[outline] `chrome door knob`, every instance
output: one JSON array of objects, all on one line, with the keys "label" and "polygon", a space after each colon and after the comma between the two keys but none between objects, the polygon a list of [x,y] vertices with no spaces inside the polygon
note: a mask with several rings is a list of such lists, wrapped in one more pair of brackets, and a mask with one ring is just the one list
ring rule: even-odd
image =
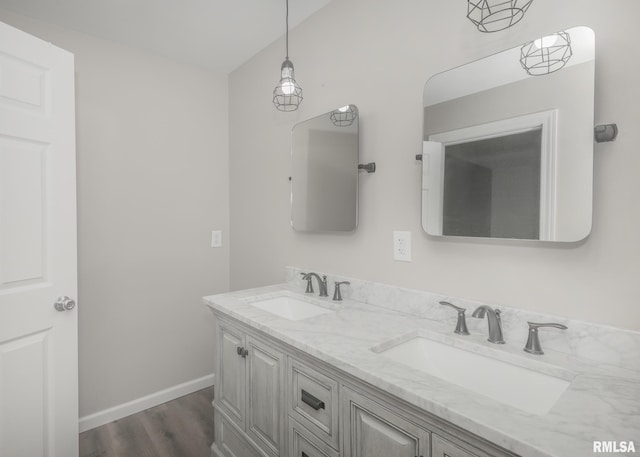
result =
[{"label": "chrome door knob", "polygon": [[72,310],[75,306],[76,304],[74,300],[66,296],[62,296],[64,297],[60,297],[55,301],[54,306],[57,311],[61,312],[69,310]]}]

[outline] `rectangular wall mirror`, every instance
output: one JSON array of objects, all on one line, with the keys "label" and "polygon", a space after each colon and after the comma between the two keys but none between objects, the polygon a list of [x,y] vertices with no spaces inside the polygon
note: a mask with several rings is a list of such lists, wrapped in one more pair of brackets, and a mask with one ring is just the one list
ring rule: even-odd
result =
[{"label": "rectangular wall mirror", "polygon": [[429,235],[573,242],[586,238],[591,230],[592,208],[595,40],[593,31],[587,27],[574,27],[436,75],[429,79],[424,90],[424,123],[422,175],[422,226]]},{"label": "rectangular wall mirror", "polygon": [[358,171],[359,149],[359,114],[356,105],[346,105],[293,126],[292,135],[291,206],[291,226],[297,231],[310,232],[354,231],[358,222]]}]

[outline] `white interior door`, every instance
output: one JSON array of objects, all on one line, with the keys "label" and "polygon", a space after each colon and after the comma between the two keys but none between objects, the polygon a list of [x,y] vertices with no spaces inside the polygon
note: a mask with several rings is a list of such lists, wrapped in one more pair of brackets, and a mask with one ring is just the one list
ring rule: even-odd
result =
[{"label": "white interior door", "polygon": [[57,298],[66,296],[76,300],[77,286],[74,104],[74,63],[72,54],[0,22],[0,457],[72,457],[78,455],[77,311],[70,299],[59,303],[60,312],[53,306]]}]

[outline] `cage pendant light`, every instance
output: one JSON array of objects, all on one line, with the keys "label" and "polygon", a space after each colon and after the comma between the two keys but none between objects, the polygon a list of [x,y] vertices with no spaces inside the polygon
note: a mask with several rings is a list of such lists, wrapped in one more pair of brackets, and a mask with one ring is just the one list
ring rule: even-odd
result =
[{"label": "cage pendant light", "polygon": [[571,40],[570,35],[566,32],[557,32],[557,33],[532,41],[522,46],[521,51],[520,63],[530,76],[535,76],[547,75],[559,70],[564,67],[572,56]]},{"label": "cage pendant light", "polygon": [[356,105],[347,105],[335,110],[330,113],[330,119],[335,126],[342,127],[346,127],[351,126],[359,114],[358,109]]},{"label": "cage pendant light", "polygon": [[279,82],[273,92],[273,102],[276,108],[281,111],[292,111],[297,110],[303,98],[302,93],[302,89],[296,81],[294,74],[294,68],[292,63],[289,59],[288,52],[288,17],[289,15],[288,0],[286,0],[286,56],[281,68],[281,77]]},{"label": "cage pendant light", "polygon": [[520,21],[531,4],[534,0],[468,0],[468,19],[474,23],[479,31],[484,32],[496,32],[510,27]]}]

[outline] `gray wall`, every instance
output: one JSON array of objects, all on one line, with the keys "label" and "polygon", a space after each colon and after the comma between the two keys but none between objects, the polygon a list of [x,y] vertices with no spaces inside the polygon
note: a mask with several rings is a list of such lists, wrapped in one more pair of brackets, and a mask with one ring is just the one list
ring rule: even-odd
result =
[{"label": "gray wall", "polygon": [[[637,279],[640,268],[640,205],[629,204],[640,192],[640,155],[636,152],[640,131],[634,127],[640,120],[635,104],[628,101],[640,99],[635,43],[640,3],[635,0],[563,0],[535,0],[522,22],[506,31],[481,35],[466,18],[466,2],[439,0],[401,0],[390,2],[359,0],[334,1],[290,33],[290,55],[305,97],[298,112],[281,114],[271,105],[271,95],[284,54],[284,39],[274,43],[230,75],[230,153],[232,254],[231,259],[231,287],[237,289],[282,281],[284,265],[294,265],[420,289],[640,330],[640,307],[636,306]],[[595,145],[594,180],[594,213],[592,233],[585,241],[567,245],[531,244],[520,242],[433,239],[422,232],[420,214],[420,164],[413,159],[422,147],[422,95],[424,84],[431,75],[517,45],[533,38],[577,25],[592,26],[596,36],[596,123],[617,122],[621,132],[616,142]],[[290,131],[293,124],[350,102],[360,107],[361,162],[377,161],[377,173],[360,177],[360,226],[355,233],[326,235],[295,233],[289,226],[288,182]],[[392,230],[412,231],[413,263],[392,261]]]},{"label": "gray wall", "polygon": [[202,295],[229,290],[229,248],[210,248],[211,229],[221,229],[228,234],[228,153],[227,76],[161,59],[120,46],[0,11],[0,20],[40,37],[76,54],[76,106],[78,223],[80,416],[85,416],[213,373],[211,319],[201,302]]}]

